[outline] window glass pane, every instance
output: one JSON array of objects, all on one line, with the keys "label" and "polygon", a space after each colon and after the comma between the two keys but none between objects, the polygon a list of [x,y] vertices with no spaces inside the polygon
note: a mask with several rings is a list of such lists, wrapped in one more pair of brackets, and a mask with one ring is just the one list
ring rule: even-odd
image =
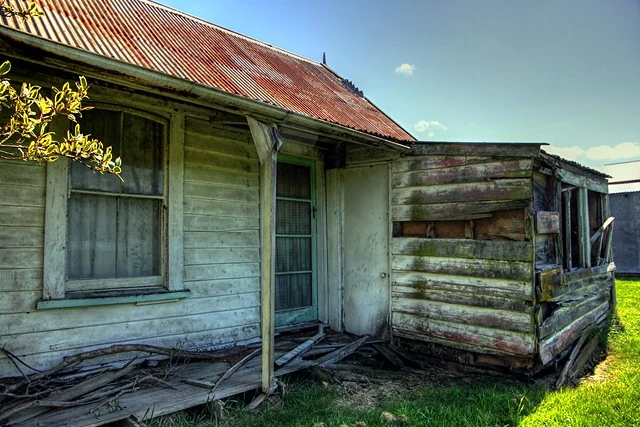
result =
[{"label": "window glass pane", "polygon": [[67,274],[70,279],[103,278],[116,277],[116,221],[117,213],[116,198],[110,197],[72,194],[69,201],[68,230]]},{"label": "window glass pane", "polygon": [[[111,146],[115,157],[120,156],[120,148],[122,124],[122,113],[113,111],[95,109],[83,112],[80,122],[83,134],[90,134],[92,138],[98,139],[102,141],[105,147]],[[102,174],[94,172],[85,166],[77,162],[71,162],[71,184],[72,188],[77,189],[92,190],[110,192],[118,192],[121,185],[120,179],[116,176],[109,174]]]},{"label": "window glass pane", "polygon": [[312,277],[311,273],[302,273],[304,274],[276,275],[276,282],[275,311],[297,308],[312,306]]},{"label": "window glass pane", "polygon": [[284,163],[277,163],[277,196],[305,199],[311,199],[311,183],[310,168],[307,166],[296,165]]},{"label": "window glass pane", "polygon": [[160,201],[151,199],[120,198],[119,202],[117,236],[117,271],[118,277],[131,277],[154,276],[160,275],[160,261],[159,257],[160,237],[160,223],[159,219]]},{"label": "window glass pane", "polygon": [[311,237],[302,238],[282,237],[276,237],[276,272],[307,271],[312,269],[311,260],[312,262],[311,249]]},{"label": "window glass pane", "polygon": [[127,193],[153,195],[161,195],[163,191],[162,156],[163,124],[142,117],[129,114],[125,114],[123,123],[122,164],[122,176],[124,181],[122,185],[122,192]]},{"label": "window glass pane", "polygon": [[276,234],[311,234],[311,204],[308,202],[302,202],[286,200],[277,200],[276,209]]}]

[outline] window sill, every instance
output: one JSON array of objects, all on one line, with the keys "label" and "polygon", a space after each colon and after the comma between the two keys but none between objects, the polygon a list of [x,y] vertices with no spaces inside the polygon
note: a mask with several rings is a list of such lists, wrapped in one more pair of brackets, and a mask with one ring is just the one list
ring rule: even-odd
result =
[{"label": "window sill", "polygon": [[137,305],[141,305],[163,303],[175,302],[189,297],[191,293],[188,289],[183,291],[144,294],[116,296],[103,296],[59,299],[53,300],[42,300],[37,302],[36,307],[39,310],[82,307],[135,303]]}]

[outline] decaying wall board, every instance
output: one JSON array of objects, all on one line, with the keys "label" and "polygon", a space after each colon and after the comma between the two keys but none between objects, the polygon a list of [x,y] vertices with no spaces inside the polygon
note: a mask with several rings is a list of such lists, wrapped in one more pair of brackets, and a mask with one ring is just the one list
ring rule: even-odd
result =
[{"label": "decaying wall board", "polygon": [[466,153],[458,154],[447,152],[448,146],[442,143],[443,149],[435,148],[435,154],[410,156],[394,161],[392,181],[392,207],[394,226],[392,245],[393,336],[427,341],[478,353],[532,357],[536,350],[534,311],[533,271],[534,249],[529,228],[531,224],[532,157],[535,153],[534,146],[522,157],[498,156],[487,147],[478,149],[479,154]]}]

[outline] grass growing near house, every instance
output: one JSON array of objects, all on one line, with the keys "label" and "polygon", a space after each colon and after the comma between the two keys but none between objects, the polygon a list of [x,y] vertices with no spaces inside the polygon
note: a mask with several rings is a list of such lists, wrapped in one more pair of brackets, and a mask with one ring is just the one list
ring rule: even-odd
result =
[{"label": "grass growing near house", "polygon": [[545,398],[534,412],[523,420],[522,426],[640,426],[640,280],[625,280],[617,279],[616,284],[618,297],[617,318],[613,323],[608,340],[608,358],[598,366],[594,376],[584,381],[575,389],[566,389],[551,393]]},{"label": "grass growing near house", "polygon": [[284,400],[276,405],[265,404],[255,413],[247,413],[242,406],[232,401],[227,404],[231,416],[219,423],[214,416],[203,412],[183,412],[151,423],[157,426],[310,426],[322,422],[328,427],[343,425],[354,426],[356,422],[365,422],[367,426],[390,426],[380,419],[383,411],[406,416],[408,426],[634,426],[640,426],[640,280],[617,280],[618,300],[618,314],[608,338],[608,359],[600,364],[594,375],[583,381],[579,386],[552,392],[543,387],[495,380],[475,380],[451,382],[396,396],[372,408],[363,409],[341,405],[344,395],[337,386],[324,387],[306,382],[292,383]]}]

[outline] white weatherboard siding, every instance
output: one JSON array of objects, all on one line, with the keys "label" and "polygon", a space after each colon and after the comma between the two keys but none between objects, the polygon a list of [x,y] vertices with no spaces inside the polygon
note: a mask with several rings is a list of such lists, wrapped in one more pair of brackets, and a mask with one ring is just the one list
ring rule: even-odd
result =
[{"label": "white weatherboard siding", "polygon": [[[42,297],[46,176],[46,166],[23,162],[1,161],[0,180],[4,195],[0,200],[0,344],[36,368],[45,368],[61,361],[63,356],[114,344],[141,343],[168,346],[210,346],[259,337],[259,203],[258,199],[259,165],[254,146],[248,134],[231,132],[212,126],[209,122],[187,117],[185,123],[184,152],[183,212],[184,236],[184,288],[191,291],[190,297],[179,301],[147,305],[125,304],[42,310],[36,310],[36,304]],[[6,358],[0,358],[0,376],[21,375]]]}]

